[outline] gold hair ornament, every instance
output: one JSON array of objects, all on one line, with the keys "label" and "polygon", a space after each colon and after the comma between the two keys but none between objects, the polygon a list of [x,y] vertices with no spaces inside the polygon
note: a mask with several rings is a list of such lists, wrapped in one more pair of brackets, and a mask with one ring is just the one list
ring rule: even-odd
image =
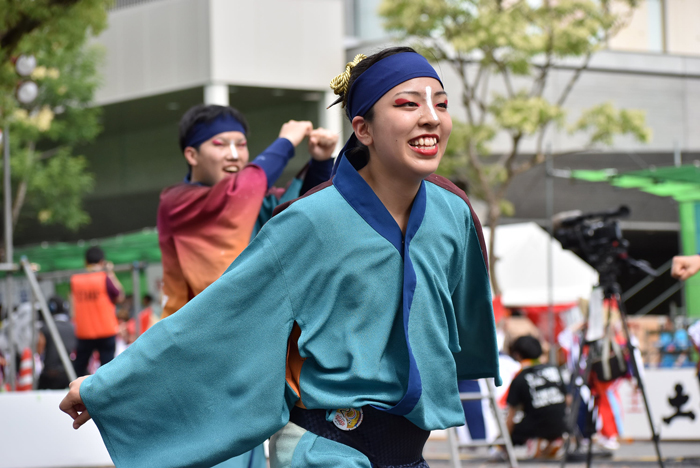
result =
[{"label": "gold hair ornament", "polygon": [[[354,67],[361,61],[368,57],[363,54],[357,54],[352,61],[347,63],[345,71],[331,80],[330,85],[336,95],[340,95],[340,98],[334,102],[331,106],[339,102],[341,102],[348,91],[348,85],[351,73]],[[343,107],[345,107],[345,103],[343,101]]]}]

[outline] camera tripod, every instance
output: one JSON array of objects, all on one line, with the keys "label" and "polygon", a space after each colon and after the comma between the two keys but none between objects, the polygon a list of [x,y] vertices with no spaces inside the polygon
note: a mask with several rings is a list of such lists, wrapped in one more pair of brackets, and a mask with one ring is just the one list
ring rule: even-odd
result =
[{"label": "camera tripod", "polygon": [[[614,275],[601,273],[599,286],[603,289],[604,300],[613,301],[618,305],[622,327],[624,332],[633,377],[637,379],[637,386],[642,396],[657,456],[660,468],[664,468],[659,445],[659,436],[655,429],[647,398],[643,380],[639,372],[640,366],[644,363],[638,363],[634,352],[635,348],[632,343],[627,321],[626,309],[621,297],[620,285],[615,281]],[[589,342],[585,340],[585,333],[580,346],[579,359],[583,354],[584,346],[589,345],[589,351],[586,360],[586,364],[582,377],[580,371],[580,367],[577,362],[571,380],[576,391],[576,397],[571,407],[570,420],[568,424],[569,434],[564,446],[564,453],[561,468],[565,467],[569,453],[570,444],[576,427],[581,401],[581,387],[587,383],[590,376],[592,364],[592,353],[590,348],[597,340]],[[587,448],[586,467],[590,468],[592,457],[592,441],[590,441]]]}]

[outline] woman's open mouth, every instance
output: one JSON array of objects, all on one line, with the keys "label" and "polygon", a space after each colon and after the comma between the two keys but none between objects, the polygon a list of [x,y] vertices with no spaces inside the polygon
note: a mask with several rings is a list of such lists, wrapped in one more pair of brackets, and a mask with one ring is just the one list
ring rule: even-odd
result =
[{"label": "woman's open mouth", "polygon": [[427,155],[433,155],[437,154],[438,148],[438,143],[439,139],[435,136],[424,136],[426,135],[413,139],[408,142],[409,145],[412,149],[420,154]]}]

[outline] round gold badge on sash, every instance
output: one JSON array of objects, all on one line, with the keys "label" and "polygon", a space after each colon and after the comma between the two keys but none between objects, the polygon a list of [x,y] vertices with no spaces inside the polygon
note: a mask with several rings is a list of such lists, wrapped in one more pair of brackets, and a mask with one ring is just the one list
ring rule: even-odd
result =
[{"label": "round gold badge on sash", "polygon": [[352,408],[348,409],[337,409],[333,417],[333,422],[335,426],[344,431],[350,431],[356,429],[362,423],[363,417],[362,409],[355,409]]}]

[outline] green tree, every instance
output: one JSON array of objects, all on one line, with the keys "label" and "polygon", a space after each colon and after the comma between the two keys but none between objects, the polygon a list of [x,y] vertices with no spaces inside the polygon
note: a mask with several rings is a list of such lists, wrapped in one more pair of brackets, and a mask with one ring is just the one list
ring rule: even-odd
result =
[{"label": "green tree", "polygon": [[96,35],[106,27],[107,17],[106,9],[112,0],[0,0],[0,124],[11,114],[16,105],[13,97],[18,78],[14,70],[13,59],[22,54],[37,55],[43,52],[48,54],[53,50],[82,47],[88,35]]},{"label": "green tree", "polygon": [[40,94],[30,107],[14,109],[10,127],[12,180],[14,190],[12,216],[15,226],[20,219],[33,218],[43,224],[59,224],[74,230],[90,221],[82,206],[82,199],[94,186],[93,176],[88,173],[85,158],[74,154],[75,146],[93,140],[101,130],[99,120],[101,109],[90,105],[94,92],[99,84],[96,68],[101,54],[97,46],[74,49],[57,49],[50,52],[37,54],[38,65],[31,77],[39,86]]},{"label": "green tree", "polygon": [[[82,206],[82,199],[93,187],[93,176],[88,173],[85,158],[74,154],[76,145],[92,141],[100,131],[99,119],[100,109],[89,107],[98,84],[97,69],[100,54],[95,46],[88,47],[86,43],[90,36],[98,33],[106,26],[107,8],[112,0],[34,0],[28,1],[0,0],[0,106],[0,125],[10,124],[10,140],[13,193],[12,217],[15,224],[24,219],[33,218],[44,224],[59,224],[74,230],[90,221]],[[30,78],[39,85],[40,92],[38,98],[28,106],[20,106],[14,97],[15,88],[21,79],[15,72],[13,60],[21,54],[36,56],[38,66]]]},{"label": "green tree", "polygon": [[[513,178],[545,162],[545,143],[547,132],[553,127],[584,135],[589,139],[577,152],[612,144],[615,135],[630,135],[642,142],[650,140],[650,131],[646,126],[644,112],[634,110],[619,110],[609,103],[597,104],[586,110],[572,124],[566,121],[565,102],[596,51],[605,47],[611,37],[627,24],[638,0],[385,0],[380,8],[387,30],[396,34],[400,40],[413,43],[419,52],[450,66],[461,80],[461,99],[466,111],[466,122],[454,121],[453,132],[440,169],[441,173],[463,186],[468,186],[471,195],[485,201],[488,207],[486,223],[491,229],[489,252],[491,266],[498,260],[494,257],[495,229],[503,215],[513,215],[513,206],[505,197]],[[566,84],[557,95],[546,91],[554,67],[559,63],[575,64]],[[489,146],[499,135],[506,135],[509,149],[501,154],[491,152]],[[491,274],[494,293],[501,294],[496,275]],[[523,152],[525,142],[532,142],[535,151]],[[551,154],[555,158],[566,153]]]}]

